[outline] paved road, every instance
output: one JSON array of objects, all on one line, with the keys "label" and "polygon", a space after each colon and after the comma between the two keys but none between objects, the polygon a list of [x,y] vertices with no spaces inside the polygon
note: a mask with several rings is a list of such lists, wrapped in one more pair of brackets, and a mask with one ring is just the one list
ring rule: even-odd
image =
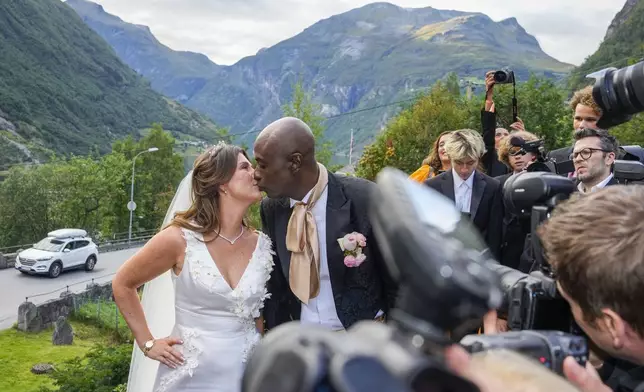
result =
[{"label": "paved road", "polygon": [[[98,283],[110,281],[119,266],[138,250],[138,248],[100,254],[98,262],[93,272],[87,272],[81,269],[64,272],[56,279],[46,277],[25,275],[13,269],[0,270],[0,330],[10,328],[17,320],[17,311],[20,304],[28,297],[34,296],[29,299],[32,303],[38,304],[50,299],[59,297],[61,292],[66,290],[68,284],[70,291],[82,291],[93,278]],[[36,296],[43,293],[49,293],[45,295]]]}]

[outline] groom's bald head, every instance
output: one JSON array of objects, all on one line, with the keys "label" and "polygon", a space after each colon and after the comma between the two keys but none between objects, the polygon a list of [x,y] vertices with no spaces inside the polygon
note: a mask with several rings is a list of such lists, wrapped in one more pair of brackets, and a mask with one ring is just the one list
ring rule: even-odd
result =
[{"label": "groom's bald head", "polygon": [[301,193],[300,188],[305,188],[313,177],[313,185],[317,179],[317,163],[315,159],[315,138],[309,126],[301,120],[293,117],[284,117],[270,124],[258,135],[254,145],[254,153],[257,164],[255,172],[255,177],[259,187],[271,197],[289,196],[294,198]]},{"label": "groom's bald head", "polygon": [[298,153],[306,160],[315,161],[315,138],[309,126],[300,119],[292,117],[284,117],[268,125],[258,136],[255,143],[255,151],[269,148],[272,152],[287,158],[292,155]]}]

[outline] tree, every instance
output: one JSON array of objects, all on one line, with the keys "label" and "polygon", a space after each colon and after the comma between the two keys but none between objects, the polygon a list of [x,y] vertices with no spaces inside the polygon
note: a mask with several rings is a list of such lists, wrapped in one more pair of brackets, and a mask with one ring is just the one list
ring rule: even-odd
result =
[{"label": "tree", "polygon": [[184,174],[181,156],[173,152],[174,138],[156,124],[149,134],[136,143],[131,137],[115,143],[111,153],[96,159],[89,157],[73,157],[68,160],[54,158],[50,163],[31,167],[14,166],[0,186],[0,246],[8,246],[32,243],[41,239],[50,231],[64,227],[82,228],[98,239],[127,231],[129,222],[129,212],[126,207],[129,200],[133,157],[139,152],[155,146],[160,151],[141,155],[136,161],[135,198],[137,208],[134,223],[134,229],[157,229],[161,224],[176,188]]},{"label": "tree", "polygon": [[[571,110],[566,104],[566,93],[551,80],[532,75],[527,82],[517,84],[518,115],[525,122],[526,130],[544,139],[546,149],[555,149],[569,145],[572,139],[573,130]],[[512,119],[512,87],[508,85],[495,85],[494,99],[497,112],[497,121],[499,125],[509,129]]]},{"label": "tree", "polygon": [[[138,142],[134,142],[130,137],[113,145],[113,152],[123,154],[130,162],[129,176],[131,173],[132,159],[140,152],[155,147],[159,149],[157,152],[144,154],[138,157],[135,164],[135,180],[134,197],[137,207],[133,223],[134,231],[143,230],[157,229],[161,224],[174,194],[176,187],[184,176],[184,170],[182,156],[173,152],[175,141],[171,134],[163,130],[161,124],[154,124],[150,132]],[[119,205],[114,208],[124,214],[118,221],[118,232],[124,232],[128,229],[129,219],[129,212],[126,208],[129,197],[131,178],[127,177],[121,186],[128,191],[125,199],[115,200]]]},{"label": "tree", "polygon": [[[484,99],[482,95],[470,100],[460,95],[457,75],[449,74],[445,80],[437,82],[432,88],[430,92],[420,96],[417,101],[390,121],[385,129],[369,147],[365,148],[356,172],[359,176],[369,179],[374,179],[378,172],[386,166],[391,166],[410,173],[417,169],[430,150],[433,143],[441,132],[466,128],[481,130],[480,119],[480,111]],[[547,148],[555,148],[567,145],[572,137],[572,122],[570,110],[565,104],[565,92],[549,80],[532,76],[528,81],[517,85],[517,97],[519,108],[519,115],[525,123],[527,130],[543,138]],[[499,125],[509,127],[512,121],[512,90],[505,86],[497,86],[494,97]],[[635,133],[625,130],[622,132],[632,135],[631,139],[635,139]]]},{"label": "tree", "polygon": [[305,92],[301,81],[298,81],[294,87],[292,102],[288,104],[283,105],[282,109],[284,116],[295,117],[305,122],[311,129],[315,137],[316,143],[316,157],[318,161],[326,166],[330,164],[333,154],[331,150],[333,144],[329,141],[325,139],[324,134],[325,128],[323,124],[325,118],[319,115],[320,111],[320,106],[313,103],[310,93]]},{"label": "tree", "polygon": [[610,129],[610,133],[616,137],[621,145],[639,145],[644,147],[644,114],[640,114],[633,117],[633,119],[626,123]]},{"label": "tree", "polygon": [[469,127],[476,129],[480,128],[476,123],[477,119],[470,112],[470,106],[451,88],[445,83],[438,81],[429,92],[423,95],[410,107],[391,120],[385,129],[370,146],[366,147],[358,164],[356,174],[361,177],[373,180],[383,167],[390,166],[410,173],[417,169],[428,153],[435,139],[441,132]]}]

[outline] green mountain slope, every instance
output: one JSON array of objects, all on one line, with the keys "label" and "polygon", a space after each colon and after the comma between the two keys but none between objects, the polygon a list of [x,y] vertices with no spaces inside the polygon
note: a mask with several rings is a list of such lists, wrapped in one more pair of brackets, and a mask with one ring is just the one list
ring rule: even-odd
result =
[{"label": "green mountain slope", "polygon": [[[122,62],[106,42],[83,22],[74,11],[59,0],[2,0],[0,4],[0,126],[1,149],[12,153],[0,158],[0,164],[44,158],[48,152],[86,154],[95,146],[101,151],[109,151],[112,141],[129,134],[138,134],[140,129],[148,128],[153,122],[161,122],[166,129],[206,139],[212,138],[219,130],[210,120],[167,99],[152,90],[148,82]],[[32,157],[27,153],[20,154],[16,143],[34,153]]]},{"label": "green mountain slope", "polygon": [[584,63],[573,71],[570,76],[570,89],[576,89],[593,83],[593,79],[587,79],[585,76],[593,72],[609,67],[620,68],[644,59],[644,12],[644,2],[640,0],[628,0],[621,11],[617,14],[610,26],[605,38],[596,52],[587,58]]},{"label": "green mountain slope", "polygon": [[[531,73],[562,78],[572,67],[545,54],[534,37],[528,34],[513,17],[496,23],[484,14],[439,10],[432,8],[408,9],[385,3],[375,3],[322,20],[295,36],[243,59],[231,66],[213,66],[199,78],[192,65],[177,71],[177,67],[193,58],[194,54],[178,53],[170,54],[146,29],[126,23],[105,11],[99,6],[84,0],[68,0],[67,4],[74,8],[85,22],[109,42],[121,58],[152,82],[152,86],[168,96],[211,117],[220,124],[230,127],[233,133],[249,133],[237,139],[251,144],[256,132],[281,114],[281,106],[291,98],[293,86],[300,77],[305,87],[313,93],[314,100],[322,106],[323,116],[332,117],[327,123],[327,135],[341,151],[348,151],[350,131],[354,129],[359,148],[370,141],[397,109],[397,105],[386,106],[410,98],[451,72],[457,72],[461,78],[482,78],[487,70],[511,66],[523,80]],[[375,107],[379,109],[362,111],[354,116],[346,113]],[[174,73],[176,77],[169,81],[167,76]]]}]

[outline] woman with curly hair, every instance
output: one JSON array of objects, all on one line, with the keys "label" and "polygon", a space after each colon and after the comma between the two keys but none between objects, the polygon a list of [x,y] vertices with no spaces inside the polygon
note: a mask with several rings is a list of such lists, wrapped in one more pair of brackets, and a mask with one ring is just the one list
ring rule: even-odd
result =
[{"label": "woman with curly hair", "polygon": [[418,182],[422,183],[428,179],[432,178],[451,168],[451,164],[444,147],[447,135],[451,133],[451,131],[447,131],[440,134],[438,138],[436,139],[432,148],[429,154],[422,163],[421,167],[411,174],[409,178]]}]

